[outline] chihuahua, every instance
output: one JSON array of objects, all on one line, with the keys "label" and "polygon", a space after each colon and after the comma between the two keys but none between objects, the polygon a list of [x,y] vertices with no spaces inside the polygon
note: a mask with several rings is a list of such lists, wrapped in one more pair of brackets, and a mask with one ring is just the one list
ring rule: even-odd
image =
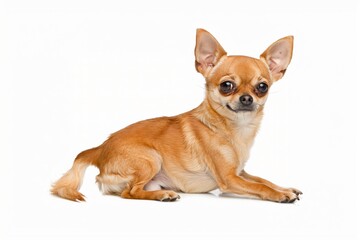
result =
[{"label": "chihuahua", "polygon": [[114,133],[100,146],[81,152],[74,161],[72,168],[51,187],[52,194],[74,201],[84,201],[84,196],[79,191],[86,168],[90,165],[96,166],[100,172],[96,179],[100,189],[105,194],[113,194],[129,199],[141,199],[165,201],[175,201],[180,198],[178,192],[189,193],[205,193],[219,188],[224,193],[229,193],[283,203],[291,203],[297,200],[302,192],[294,188],[286,188],[280,187],[262,178],[251,175],[243,169],[249,157],[249,153],[263,116],[263,108],[272,84],[283,77],[292,57],[293,47],[293,36],[287,36],[273,43],[261,54],[259,59],[243,56],[229,56],[216,39],[206,30],[198,29],[196,33],[195,60],[195,69],[205,77],[206,93],[205,100],[196,108],[188,112],[172,117],[162,117],[138,122]]}]

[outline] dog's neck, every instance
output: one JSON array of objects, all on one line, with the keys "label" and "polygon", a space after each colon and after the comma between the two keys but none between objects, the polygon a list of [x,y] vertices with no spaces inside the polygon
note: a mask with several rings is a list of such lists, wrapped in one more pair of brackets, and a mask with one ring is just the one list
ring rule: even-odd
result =
[{"label": "dog's neck", "polygon": [[221,132],[227,135],[233,135],[234,133],[242,135],[250,135],[254,138],[259,127],[262,119],[263,113],[263,109],[262,105],[259,109],[251,112],[240,112],[236,114],[232,114],[229,116],[224,116],[219,113],[212,105],[207,98],[196,108],[192,112],[193,115],[214,132]]},{"label": "dog's neck", "polygon": [[239,160],[237,170],[238,174],[242,171],[249,156],[250,149],[252,146],[263,115],[263,109],[262,107],[253,112],[236,113],[239,115],[232,118],[225,117],[218,113],[214,107],[205,99],[203,103],[198,107],[191,111],[190,114],[194,117],[198,119],[211,131],[219,137],[222,136],[224,140],[228,141],[233,147],[233,149],[237,155]]}]

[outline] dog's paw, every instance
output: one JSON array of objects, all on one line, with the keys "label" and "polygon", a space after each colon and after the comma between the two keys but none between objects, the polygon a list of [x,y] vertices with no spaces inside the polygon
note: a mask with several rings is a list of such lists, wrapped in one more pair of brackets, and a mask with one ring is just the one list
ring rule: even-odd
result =
[{"label": "dog's paw", "polygon": [[293,203],[297,200],[300,200],[298,196],[299,195],[295,193],[291,191],[292,192],[285,192],[282,197],[280,201],[278,202],[283,203]]},{"label": "dog's paw", "polygon": [[276,202],[283,203],[293,203],[297,200],[300,200],[298,196],[298,195],[291,191],[282,191],[284,192],[279,192],[274,196],[273,196],[271,200]]},{"label": "dog's paw", "polygon": [[176,192],[172,191],[164,191],[164,193],[162,195],[159,200],[163,202],[170,202],[175,201],[179,199],[180,199],[180,197]]},{"label": "dog's paw", "polygon": [[295,188],[289,188],[288,190],[294,193],[298,196],[303,194],[302,191],[299,190]]}]

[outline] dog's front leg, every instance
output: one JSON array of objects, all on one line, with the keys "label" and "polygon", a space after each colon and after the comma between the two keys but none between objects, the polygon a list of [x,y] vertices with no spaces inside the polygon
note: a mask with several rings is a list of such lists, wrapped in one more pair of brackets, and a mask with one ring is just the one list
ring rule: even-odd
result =
[{"label": "dog's front leg", "polygon": [[256,197],[262,199],[267,200],[284,203],[291,203],[295,201],[299,197],[295,193],[291,192],[284,192],[276,190],[262,183],[247,180],[247,179],[241,176],[237,176],[235,172],[228,174],[226,178],[225,183],[220,186],[220,191],[228,193],[233,193],[241,195],[248,195]]},{"label": "dog's front leg", "polygon": [[265,179],[255,176],[249,174],[244,170],[241,171],[240,176],[250,181],[251,181],[264,184],[273,189],[284,192],[292,192],[296,194],[298,196],[302,194],[303,193],[299,190],[295,188],[284,188],[277,185]]},{"label": "dog's front leg", "polygon": [[[290,203],[298,199],[298,195],[291,191],[280,191],[267,185],[260,181],[253,181],[245,177],[251,177],[243,172],[243,176],[238,174],[238,166],[242,163],[242,159],[239,159],[239,155],[231,148],[225,147],[223,144],[221,148],[212,148],[208,149],[208,155],[206,156],[208,169],[209,167],[217,184],[221,191],[225,193],[231,193],[250,196],[266,200],[284,203]],[[219,142],[218,146],[221,145]]]}]

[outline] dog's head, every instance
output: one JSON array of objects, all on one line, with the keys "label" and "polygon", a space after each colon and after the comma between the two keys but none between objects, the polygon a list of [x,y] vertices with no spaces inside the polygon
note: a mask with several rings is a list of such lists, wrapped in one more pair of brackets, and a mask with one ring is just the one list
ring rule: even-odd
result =
[{"label": "dog's head", "polygon": [[234,119],[234,115],[242,113],[256,113],[262,110],[268,95],[269,89],[274,82],[282,78],[291,60],[293,47],[293,37],[289,36],[278,40],[271,45],[261,54],[259,59],[243,56],[227,56],[226,52],[214,37],[208,31],[199,28],[196,35],[195,62],[196,70],[202,74],[206,79],[207,95],[207,99],[214,110],[223,116]]}]

